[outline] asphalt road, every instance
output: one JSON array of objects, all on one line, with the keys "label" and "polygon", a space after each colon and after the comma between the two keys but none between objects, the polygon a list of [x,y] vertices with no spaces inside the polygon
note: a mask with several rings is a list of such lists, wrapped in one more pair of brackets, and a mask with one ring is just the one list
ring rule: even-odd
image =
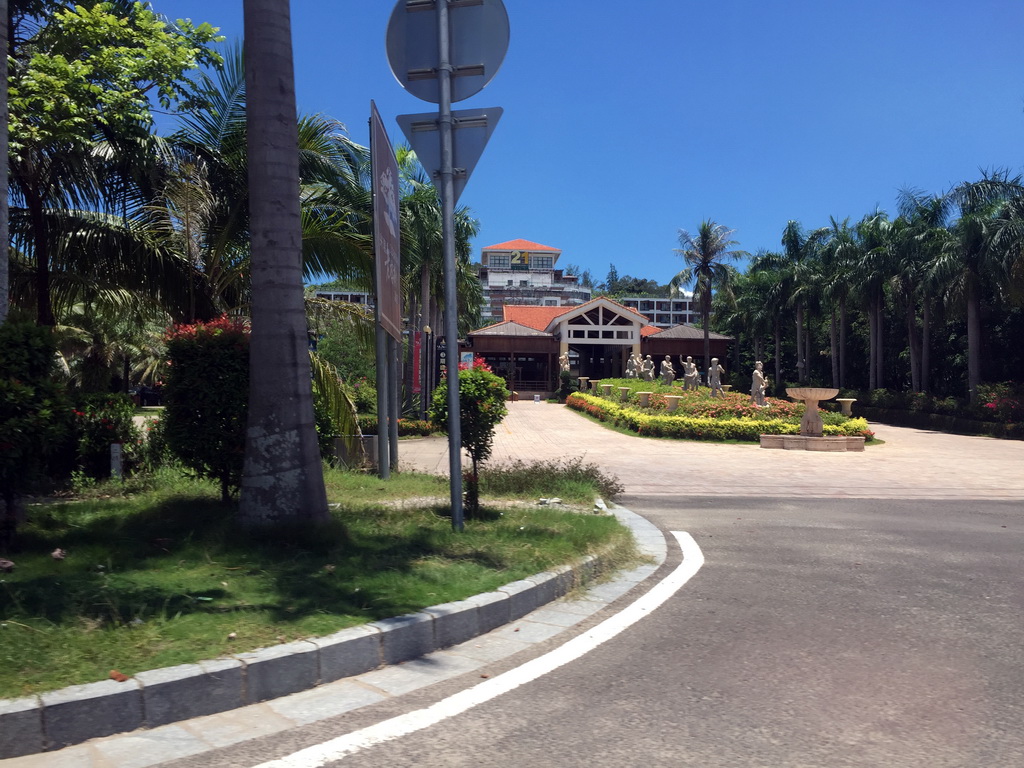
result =
[{"label": "asphalt road", "polygon": [[[330,766],[688,766],[843,767],[847,766],[1001,768],[1024,767],[1024,581],[1020,556],[1024,534],[1021,504],[1012,502],[821,499],[751,501],[714,498],[634,496],[621,500],[666,530],[689,531],[702,549],[706,563],[691,581],[652,614],[583,657],[513,691],[414,734],[352,754]],[[429,704],[481,681],[475,674],[289,734],[286,741],[253,742],[190,764],[249,766]],[[680,562],[677,547],[652,583]],[[520,655],[491,670],[495,674],[525,661]]]}]

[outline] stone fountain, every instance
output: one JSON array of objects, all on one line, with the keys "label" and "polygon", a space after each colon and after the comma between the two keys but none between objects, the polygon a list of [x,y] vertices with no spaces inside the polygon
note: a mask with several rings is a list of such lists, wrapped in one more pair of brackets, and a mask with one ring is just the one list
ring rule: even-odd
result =
[{"label": "stone fountain", "polygon": [[823,437],[823,424],[819,412],[819,401],[828,400],[838,395],[839,390],[835,388],[815,387],[787,387],[786,391],[788,396],[794,399],[804,400],[805,412],[800,424],[800,435],[811,437]]},{"label": "stone fountain", "polygon": [[830,451],[864,451],[864,437],[835,436],[823,437],[823,425],[819,410],[819,402],[837,397],[839,390],[835,388],[819,387],[790,387],[786,389],[788,397],[804,401],[805,413],[801,420],[799,436],[791,435],[761,435],[760,442],[762,448],[779,448],[791,450]]}]

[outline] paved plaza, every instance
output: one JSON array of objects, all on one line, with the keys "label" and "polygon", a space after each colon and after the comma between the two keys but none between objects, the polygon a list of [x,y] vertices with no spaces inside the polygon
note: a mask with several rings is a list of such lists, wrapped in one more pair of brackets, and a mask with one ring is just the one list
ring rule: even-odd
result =
[{"label": "paved plaza", "polygon": [[[758,445],[728,444],[637,437],[613,431],[566,407],[545,402],[522,401],[509,403],[509,415],[497,426],[492,461],[519,459],[528,461],[580,457],[618,476],[629,496],[690,494],[696,496],[1024,500],[1024,441],[955,435],[872,423],[870,427],[885,444],[869,446],[861,453],[826,453],[761,449]],[[448,474],[447,437],[432,437],[399,442],[399,466],[426,472]],[[652,456],[658,456],[657,471],[652,471]]]}]

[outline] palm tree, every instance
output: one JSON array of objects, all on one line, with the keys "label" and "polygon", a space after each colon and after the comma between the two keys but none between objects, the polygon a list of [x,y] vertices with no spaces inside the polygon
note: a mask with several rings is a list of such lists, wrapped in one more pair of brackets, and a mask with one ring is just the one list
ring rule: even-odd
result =
[{"label": "palm tree", "polygon": [[671,279],[670,286],[674,290],[693,285],[694,298],[700,303],[704,340],[705,370],[710,370],[710,321],[713,290],[728,288],[731,273],[725,261],[737,261],[749,255],[744,251],[730,249],[739,243],[731,238],[735,231],[711,220],[704,220],[695,236],[684,230],[679,231],[679,249],[673,250],[683,258],[687,267]]},{"label": "palm tree", "polygon": [[972,404],[977,401],[977,388],[981,381],[981,310],[983,287],[987,281],[1005,281],[1007,263],[997,242],[1006,245],[1006,237],[996,238],[1009,232],[998,221],[998,215],[1008,202],[1022,193],[1021,178],[1011,178],[1003,172],[994,172],[975,182],[965,182],[955,187],[946,195],[959,212],[959,216],[950,229],[950,235],[932,269],[932,275],[945,289],[949,302],[965,307],[967,326],[968,360],[968,395]]},{"label": "palm tree", "polygon": [[853,271],[853,276],[858,288],[858,294],[869,323],[869,345],[868,356],[869,366],[868,389],[884,388],[883,329],[883,312],[885,305],[885,286],[891,274],[888,258],[889,253],[887,236],[891,223],[884,212],[877,210],[864,216],[854,227],[855,241],[860,252]]},{"label": "palm tree", "polygon": [[825,295],[830,305],[830,341],[832,364],[832,383],[834,387],[843,388],[847,387],[847,302],[853,287],[851,272],[857,256],[857,248],[848,218],[840,222],[830,216],[830,223],[821,253]]},{"label": "palm tree", "polygon": [[244,0],[244,26],[249,52],[245,62],[247,102],[247,134],[252,278],[252,326],[250,356],[250,391],[246,445],[239,513],[244,524],[259,525],[300,520],[327,520],[328,510],[314,419],[305,309],[303,301],[299,159],[289,5],[288,0]]},{"label": "palm tree", "polygon": [[760,250],[754,258],[749,271],[750,276],[756,278],[761,296],[761,311],[770,321],[774,347],[774,378],[776,387],[781,387],[783,380],[782,351],[782,331],[783,315],[789,304],[787,291],[789,286],[787,274],[777,266],[785,262],[781,253]]},{"label": "palm tree", "polygon": [[781,241],[784,249],[782,253],[762,253],[757,260],[757,269],[776,271],[780,278],[778,287],[783,294],[784,301],[796,309],[796,343],[798,380],[802,383],[808,379],[810,355],[809,350],[810,338],[809,329],[805,337],[805,317],[810,318],[806,310],[816,302],[819,283],[817,275],[819,271],[818,253],[827,234],[824,228],[807,233],[799,223],[791,220],[786,224]]}]

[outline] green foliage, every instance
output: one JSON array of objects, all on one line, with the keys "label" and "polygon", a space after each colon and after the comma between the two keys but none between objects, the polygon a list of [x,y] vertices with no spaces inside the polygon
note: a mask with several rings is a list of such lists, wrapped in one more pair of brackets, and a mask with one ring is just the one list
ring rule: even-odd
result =
[{"label": "green foliage", "polygon": [[[398,437],[423,436],[428,436],[437,432],[438,428],[432,421],[400,418],[398,422]],[[376,418],[368,416],[359,418],[360,432],[364,435],[378,435],[378,422]]]},{"label": "green foliage", "polygon": [[239,487],[243,468],[249,376],[249,337],[247,325],[240,321],[223,317],[210,322],[176,327],[168,334],[166,342],[169,360],[169,373],[164,390],[166,439],[170,449],[183,465],[200,476],[215,479],[220,483],[222,496],[225,500]]},{"label": "green foliage", "polygon": [[13,538],[15,525],[14,500],[16,495],[43,484],[47,460],[69,438],[71,427],[71,408],[63,388],[50,377],[54,365],[55,343],[50,329],[10,320],[0,326],[0,502],[4,503],[5,513],[0,530],[0,546],[8,546]]},{"label": "green foliage", "polygon": [[351,387],[353,402],[356,408],[357,413],[376,416],[377,412],[377,391],[373,381],[364,377],[355,380]]},{"label": "green foliage", "polygon": [[[577,392],[569,398],[566,405],[600,420],[645,436],[717,441],[732,440],[750,442],[757,442],[762,434],[799,434],[801,416],[787,417],[778,413],[772,414],[769,409],[760,409],[757,417],[724,415],[717,417],[693,415],[686,413],[664,414],[652,409],[642,410],[630,405],[622,406],[602,398]],[[867,420],[861,418],[848,419],[838,414],[822,414],[824,435],[845,435],[869,437]]]},{"label": "green foliage", "polygon": [[84,397],[75,410],[77,442],[77,470],[93,480],[110,477],[110,446],[114,443],[122,443],[123,466],[127,473],[139,460],[142,435],[133,420],[135,408],[129,397],[123,394],[91,394]]},{"label": "green foliage", "polygon": [[578,379],[575,379],[569,371],[560,371],[559,378],[559,383],[558,398],[564,402],[569,395],[578,390]]},{"label": "green foliage", "polygon": [[[509,396],[504,380],[495,374],[481,361],[477,360],[472,367],[459,371],[459,391],[461,434],[461,446],[469,453],[473,468],[466,479],[466,516],[471,518],[479,514],[478,475],[478,466],[489,458],[493,444],[494,429],[507,413],[506,401]],[[443,379],[435,391],[429,416],[431,421],[443,430],[448,420],[447,379]]]},{"label": "green foliage", "polygon": [[1010,382],[979,384],[977,391],[977,403],[972,405],[965,399],[950,397],[941,398],[925,393],[906,392],[887,389],[878,389],[851,393],[863,405],[897,411],[910,411],[916,413],[955,416],[1007,425],[1013,425],[1024,421],[1024,385]]},{"label": "green foliage", "polygon": [[20,155],[34,147],[65,151],[88,145],[99,132],[114,135],[139,132],[152,122],[152,94],[165,110],[177,104],[194,105],[197,91],[186,75],[201,65],[219,64],[221,58],[209,46],[220,39],[209,23],[196,26],[184,19],[171,26],[141,2],[134,3],[127,14],[120,14],[115,3],[100,2],[79,4],[50,3],[49,14],[35,35],[16,48],[12,60],[9,93],[11,154]]},{"label": "green foliage", "polygon": [[582,458],[577,457],[554,461],[537,461],[528,463],[518,459],[504,464],[488,465],[480,474],[480,490],[487,494],[501,496],[555,496],[569,500],[591,502],[596,495],[608,501],[614,501],[625,489],[617,477],[607,474],[595,463],[584,463]]}]

